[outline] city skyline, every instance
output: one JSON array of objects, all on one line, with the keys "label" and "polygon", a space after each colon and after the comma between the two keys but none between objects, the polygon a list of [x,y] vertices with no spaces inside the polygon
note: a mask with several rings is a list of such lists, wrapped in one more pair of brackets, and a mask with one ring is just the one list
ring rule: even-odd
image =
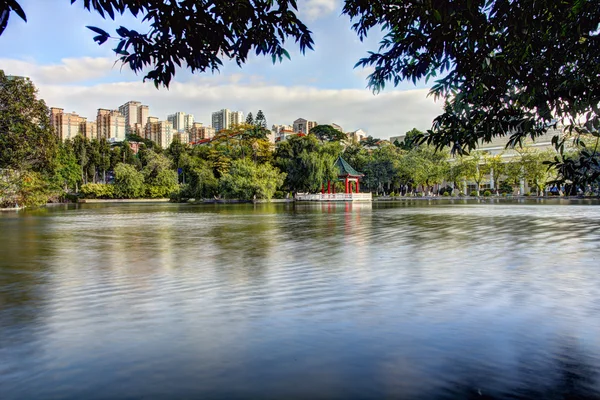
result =
[{"label": "city skyline", "polygon": [[369,49],[377,48],[379,38],[374,36],[362,44],[351,30],[349,18],[340,16],[342,2],[333,0],[305,1],[299,3],[300,13],[314,33],[316,48],[302,56],[292,42],[287,47],[292,59],[273,65],[269,58],[251,56],[242,68],[226,60],[220,73],[192,74],[184,69],[178,70],[170,89],[157,90],[151,82],[142,83],[143,75],[136,75],[127,68],[114,63],[116,57],[109,46],[99,46],[92,41],[94,35],[85,25],[98,26],[110,32],[120,25],[135,27],[141,24],[129,15],[117,17],[114,22],[84,11],[80,4],[51,4],[38,0],[22,0],[21,4],[28,16],[27,24],[16,18],[9,21],[10,27],[0,39],[0,63],[7,74],[30,76],[48,105],[75,111],[91,119],[96,114],[97,108],[123,104],[134,98],[150,106],[152,115],[162,118],[176,111],[191,113],[199,121],[209,126],[212,112],[223,107],[235,110],[255,111],[259,106],[266,115],[269,124],[289,124],[299,117],[326,122],[335,122],[348,131],[362,129],[372,136],[384,138],[401,134],[413,128],[428,129],[434,117],[439,114],[442,106],[426,96],[428,89],[424,82],[403,83],[396,89],[389,87],[376,96],[366,87],[369,70],[352,68]]}]

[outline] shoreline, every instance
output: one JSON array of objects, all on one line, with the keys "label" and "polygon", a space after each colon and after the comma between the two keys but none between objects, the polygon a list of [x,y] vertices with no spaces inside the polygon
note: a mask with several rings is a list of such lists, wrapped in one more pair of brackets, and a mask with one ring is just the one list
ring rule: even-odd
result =
[{"label": "shoreline", "polygon": [[161,203],[170,202],[170,198],[161,198],[157,199],[145,198],[139,199],[78,199],[77,203],[135,203]]},{"label": "shoreline", "polygon": [[525,196],[487,196],[489,197],[481,196],[429,196],[417,197],[397,196],[391,197],[387,196],[385,197],[381,197],[373,198],[373,202],[400,201],[425,200],[431,201],[432,200],[529,200],[600,200],[600,196]]}]

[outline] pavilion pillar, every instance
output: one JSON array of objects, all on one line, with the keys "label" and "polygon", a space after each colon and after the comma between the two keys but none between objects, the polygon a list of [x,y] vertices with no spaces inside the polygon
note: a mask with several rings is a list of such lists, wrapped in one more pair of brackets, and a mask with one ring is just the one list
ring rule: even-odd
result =
[{"label": "pavilion pillar", "polygon": [[359,179],[357,179],[356,184],[356,193],[359,193]]},{"label": "pavilion pillar", "polygon": [[331,192],[331,185],[330,180],[328,180],[327,193],[330,194]]},{"label": "pavilion pillar", "polygon": [[349,183],[348,178],[346,175],[345,182],[345,193],[348,194],[349,192]]}]

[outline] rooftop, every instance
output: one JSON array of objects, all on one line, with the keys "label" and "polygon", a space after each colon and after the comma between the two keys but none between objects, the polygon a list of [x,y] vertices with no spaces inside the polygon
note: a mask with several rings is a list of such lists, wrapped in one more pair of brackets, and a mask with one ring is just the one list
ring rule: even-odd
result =
[{"label": "rooftop", "polygon": [[354,176],[362,176],[364,175],[359,172],[358,172],[346,161],[340,156],[339,155],[334,165],[338,170],[339,171],[338,175],[341,176],[349,175]]}]

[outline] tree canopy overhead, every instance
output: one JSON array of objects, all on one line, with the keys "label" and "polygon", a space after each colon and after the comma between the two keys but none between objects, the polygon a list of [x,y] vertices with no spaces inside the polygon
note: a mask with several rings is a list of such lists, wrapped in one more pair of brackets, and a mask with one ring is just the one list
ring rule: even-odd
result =
[{"label": "tree canopy overhead", "polygon": [[[232,59],[240,66],[245,63],[250,53],[271,56],[274,62],[290,56],[284,45],[287,39],[295,41],[302,52],[313,47],[310,29],[296,16],[297,9],[296,0],[235,0],[194,0],[174,1],[138,0],[70,0],[71,4],[82,3],[85,9],[96,12],[104,18],[114,19],[116,14],[124,14],[127,10],[149,24],[149,32],[143,33],[122,26],[116,29],[116,37],[97,27],[87,27],[97,34],[93,39],[101,45],[112,38],[117,40],[115,50],[123,64],[127,65],[135,72],[146,72],[144,79],[152,80],[157,87],[162,84],[168,86],[175,73],[176,66],[185,66],[193,72],[217,71],[223,63],[223,59]],[[0,34],[4,31],[12,10],[26,22],[26,15],[16,0],[2,0],[0,4]]]},{"label": "tree canopy overhead", "polygon": [[[430,94],[445,101],[444,113],[434,120],[433,128],[425,135],[428,142],[438,147],[449,146],[456,153],[463,154],[475,148],[480,141],[489,141],[496,136],[509,136],[509,145],[520,144],[526,136],[535,138],[557,124],[574,127],[576,132],[599,136],[600,68],[600,9],[597,0],[480,0],[458,1],[436,0],[425,1],[411,0],[399,3],[391,1],[347,0],[343,11],[355,21],[353,28],[362,40],[373,29],[383,28],[386,33],[379,49],[358,62],[357,66],[374,67],[374,71],[369,77],[369,86],[376,91],[382,90],[388,82],[396,85],[405,80],[436,79]],[[599,166],[592,152],[586,162]],[[558,150],[563,149],[564,139],[556,138]]]}]

